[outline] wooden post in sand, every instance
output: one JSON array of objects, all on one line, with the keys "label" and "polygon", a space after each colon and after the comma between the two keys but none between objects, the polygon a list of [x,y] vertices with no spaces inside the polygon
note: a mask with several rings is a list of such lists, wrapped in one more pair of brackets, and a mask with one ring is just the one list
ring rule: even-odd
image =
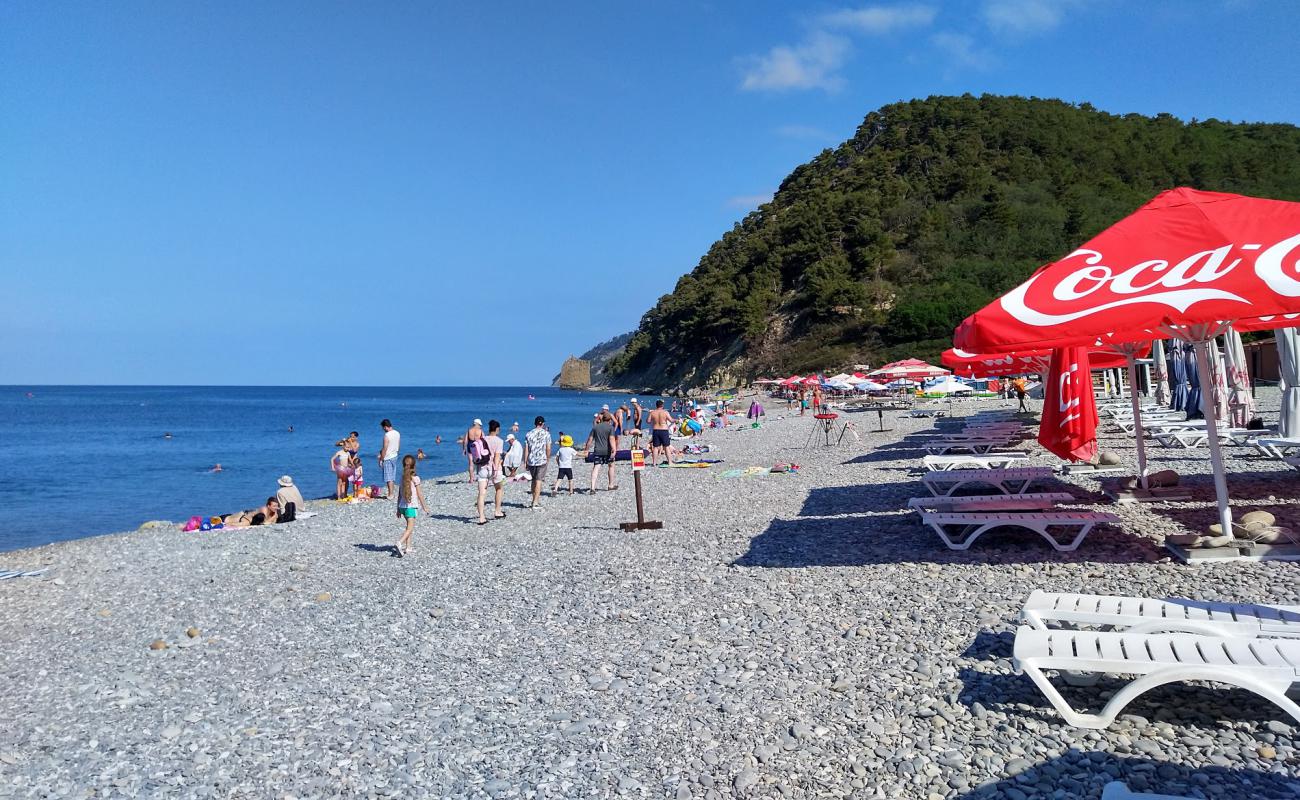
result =
[{"label": "wooden post in sand", "polygon": [[653,529],[662,529],[663,525],[662,521],[646,521],[644,513],[641,474],[645,467],[645,455],[642,449],[632,449],[630,453],[634,479],[635,496],[637,516],[637,521],[621,523],[620,528],[625,531],[629,531]]}]

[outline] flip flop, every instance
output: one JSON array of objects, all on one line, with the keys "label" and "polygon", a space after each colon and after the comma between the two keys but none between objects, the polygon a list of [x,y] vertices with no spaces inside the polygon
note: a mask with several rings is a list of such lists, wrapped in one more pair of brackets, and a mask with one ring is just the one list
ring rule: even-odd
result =
[{"label": "flip flop", "polygon": [[506,517],[506,514],[502,513],[498,514],[494,514],[493,518],[498,519],[502,519]]},{"label": "flip flop", "polygon": [[487,524],[487,520],[485,518],[484,520],[480,520],[476,521],[477,526],[478,525],[483,525]]}]

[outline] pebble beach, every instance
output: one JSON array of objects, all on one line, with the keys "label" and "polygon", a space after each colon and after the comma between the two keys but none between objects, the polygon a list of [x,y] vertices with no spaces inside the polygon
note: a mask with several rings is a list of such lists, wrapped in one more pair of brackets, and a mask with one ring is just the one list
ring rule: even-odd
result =
[{"label": "pebble beach", "polygon": [[[419,517],[412,552],[400,559],[392,548],[401,530],[392,502],[309,504],[316,517],[270,528],[190,533],[160,527],[6,553],[0,567],[49,570],[37,577],[0,580],[0,797],[924,798],[1097,798],[1108,781],[1124,780],[1132,790],[1207,798],[1300,798],[1300,727],[1279,708],[1249,693],[1220,686],[1169,685],[1142,696],[1107,730],[1071,729],[1010,659],[1019,606],[1033,589],[1300,605],[1300,563],[1234,561],[1189,567],[1161,547],[1165,534],[1204,530],[1215,518],[1207,450],[1150,449],[1152,469],[1176,469],[1195,496],[1193,502],[1117,505],[1103,498],[1097,479],[1064,475],[1048,487],[1120,515],[1121,524],[1097,528],[1075,553],[1059,553],[1031,534],[989,533],[967,551],[948,551],[905,505],[921,494],[921,444],[936,422],[886,412],[882,433],[875,413],[844,414],[857,428],[837,446],[805,446],[813,423],[772,402],[765,424],[708,433],[718,464],[706,469],[646,469],[646,514],[664,529],[626,534],[617,524],[635,519],[632,473],[622,464],[618,491],[544,498],[543,509],[527,509],[527,483],[507,485],[505,518],[477,527],[465,475],[423,480],[430,514]],[[1239,447],[1226,448],[1235,508],[1271,510],[1280,524],[1300,531],[1300,472]],[[1132,438],[1103,428],[1102,447],[1135,464]],[[725,477],[725,470],[797,462],[798,473]],[[1096,708],[1117,684],[1104,681],[1068,695]],[[956,417],[1015,403],[971,400],[952,404]],[[1266,422],[1276,419],[1278,392],[1259,390]],[[1060,465],[1034,446],[1033,465]]]}]

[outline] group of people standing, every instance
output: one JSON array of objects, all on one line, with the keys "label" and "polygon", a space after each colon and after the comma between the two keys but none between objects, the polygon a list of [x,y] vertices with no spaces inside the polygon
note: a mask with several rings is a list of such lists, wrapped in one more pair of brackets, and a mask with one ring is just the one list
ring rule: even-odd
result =
[{"label": "group of people standing", "polygon": [[[492,519],[504,518],[503,500],[506,481],[525,469],[530,486],[529,509],[542,509],[542,495],[552,461],[556,470],[550,497],[555,497],[566,482],[569,495],[575,494],[574,471],[579,451],[572,436],[562,433],[554,440],[543,416],[536,416],[533,428],[520,439],[513,432],[502,438],[500,421],[474,419],[459,442],[465,456],[468,481],[478,486],[474,505],[477,525],[488,524],[488,494],[491,489]],[[387,418],[380,423],[384,435],[375,459],[384,479],[384,495],[364,489],[364,467],[360,454],[359,432],[353,431],[346,438],[338,440],[330,464],[336,478],[336,499],[397,499],[397,515],[405,525],[395,548],[399,557],[411,553],[414,525],[421,509],[428,513],[420,483],[417,455],[400,456],[401,435]],[[606,471],[605,490],[617,490],[616,463],[620,456],[620,441],[628,437],[636,447],[649,428],[650,462],[672,464],[671,428],[676,422],[660,399],[648,413],[636,399],[613,410],[606,404],[594,415],[592,427],[581,449],[591,468],[588,492],[595,493],[601,470]]]}]

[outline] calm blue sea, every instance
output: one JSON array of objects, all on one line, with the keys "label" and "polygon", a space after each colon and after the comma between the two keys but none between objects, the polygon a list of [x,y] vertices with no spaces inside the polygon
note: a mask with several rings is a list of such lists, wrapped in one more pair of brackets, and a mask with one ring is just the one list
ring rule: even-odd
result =
[{"label": "calm blue sea", "polygon": [[[423,448],[428,456],[418,467],[423,477],[447,476],[465,468],[456,440],[474,417],[501,420],[504,434],[516,420],[524,433],[540,413],[556,438],[563,431],[582,441],[599,406],[629,400],[626,395],[562,391],[548,387],[339,388],[317,387],[86,387],[0,386],[0,438],[10,449],[10,457],[0,460],[0,551],[131,529],[150,519],[180,520],[259,506],[276,489],[276,478],[289,473],[308,499],[333,493],[334,479],[329,464],[337,440],[359,430],[367,483],[381,482],[374,458],[382,433],[378,423],[387,416],[402,435],[402,454]],[[224,471],[210,472],[218,462]]]}]

